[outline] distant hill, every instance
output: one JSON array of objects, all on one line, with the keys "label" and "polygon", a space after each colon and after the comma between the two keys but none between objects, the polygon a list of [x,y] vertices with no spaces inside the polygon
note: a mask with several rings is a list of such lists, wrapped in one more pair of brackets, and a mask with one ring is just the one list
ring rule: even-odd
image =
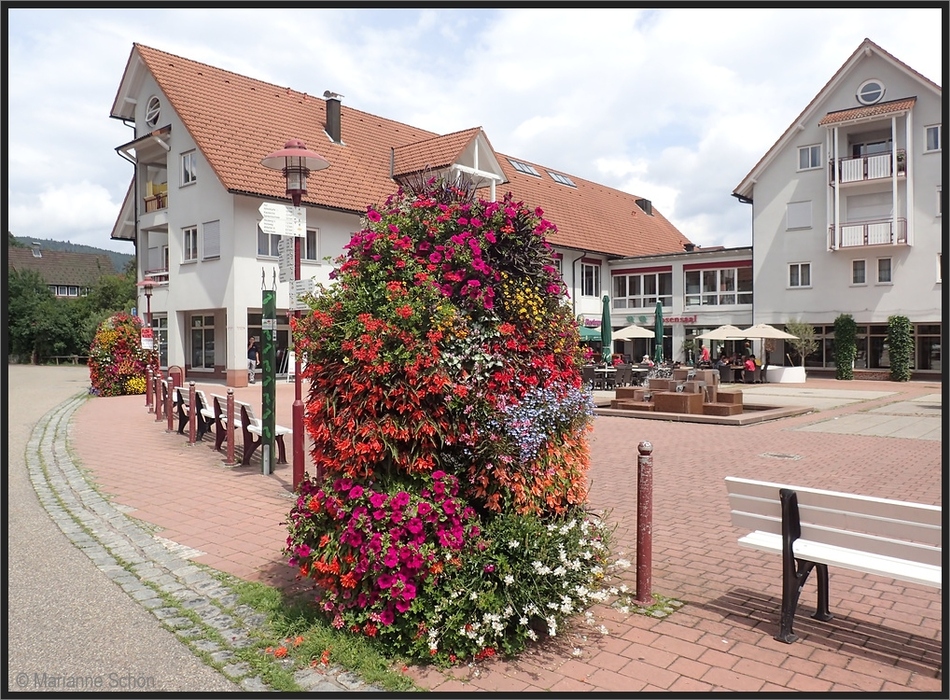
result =
[{"label": "distant hill", "polygon": [[81,244],[45,239],[35,239],[28,237],[11,236],[13,239],[27,248],[31,247],[34,241],[38,242],[43,249],[59,251],[101,254],[109,256],[117,272],[121,273],[125,270],[126,266],[134,257],[133,255]]}]

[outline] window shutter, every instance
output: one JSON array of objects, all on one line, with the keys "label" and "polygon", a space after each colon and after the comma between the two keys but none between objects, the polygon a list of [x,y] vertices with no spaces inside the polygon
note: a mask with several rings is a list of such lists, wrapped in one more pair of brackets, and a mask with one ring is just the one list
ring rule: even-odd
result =
[{"label": "window shutter", "polygon": [[220,220],[213,221],[204,223],[202,228],[203,232],[203,259],[217,258],[220,257]]},{"label": "window shutter", "polygon": [[789,230],[793,229],[812,228],[812,205],[811,201],[805,201],[803,202],[791,202],[787,204],[787,223],[786,228]]}]

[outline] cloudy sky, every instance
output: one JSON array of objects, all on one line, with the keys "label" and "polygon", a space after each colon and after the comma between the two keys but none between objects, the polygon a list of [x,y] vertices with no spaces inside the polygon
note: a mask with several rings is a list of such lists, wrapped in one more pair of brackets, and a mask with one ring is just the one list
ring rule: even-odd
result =
[{"label": "cloudy sky", "polygon": [[942,86],[942,10],[858,5],[846,9],[533,9],[126,9],[24,9],[8,6],[7,69],[8,189],[7,228],[16,235],[70,241],[132,253],[131,244],[111,241],[109,236],[131,177],[131,166],[113,150],[133,137],[129,128],[108,115],[134,42],[314,95],[329,89],[344,95],[344,104],[443,134],[480,125],[498,151],[646,197],[689,238],[700,245],[750,245],[751,210],[730,195],[734,188],[866,37]]}]

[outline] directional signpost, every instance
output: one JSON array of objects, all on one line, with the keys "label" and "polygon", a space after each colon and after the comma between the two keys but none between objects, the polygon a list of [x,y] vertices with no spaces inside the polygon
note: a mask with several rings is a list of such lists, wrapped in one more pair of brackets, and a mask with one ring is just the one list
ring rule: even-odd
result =
[{"label": "directional signpost", "polygon": [[295,250],[295,242],[293,238],[282,237],[278,244],[279,282],[291,282],[294,280]]},{"label": "directional signpost", "polygon": [[258,209],[263,218],[259,224],[261,229],[265,234],[306,238],[306,210],[302,207],[294,207],[271,202],[263,202]]}]

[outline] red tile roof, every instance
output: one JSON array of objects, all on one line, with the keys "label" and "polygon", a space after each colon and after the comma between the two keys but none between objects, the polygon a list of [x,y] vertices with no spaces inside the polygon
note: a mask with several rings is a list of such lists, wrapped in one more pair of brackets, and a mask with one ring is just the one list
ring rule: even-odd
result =
[{"label": "red tile roof", "polygon": [[[444,136],[341,105],[341,143],[333,143],[325,133],[326,101],[317,97],[250,78],[135,43],[128,65],[132,65],[136,54],[140,56],[218,178],[229,191],[276,199],[286,199],[282,176],[260,165],[263,156],[282,147],[288,138],[298,138],[329,161],[330,166],[313,179],[304,203],[362,214],[369,204],[379,204],[398,188],[390,176],[391,159],[394,154],[398,172],[409,172],[449,164],[481,129],[475,128]],[[688,239],[653,207],[653,217],[646,214],[634,203],[639,197],[569,175],[578,187],[574,188],[553,181],[543,166],[536,166],[541,179],[518,172],[498,153],[509,182],[498,188],[498,198],[508,191],[531,207],[540,207],[559,230],[548,237],[552,244],[594,252],[625,256],[681,251]]]},{"label": "red tile roof", "polygon": [[879,103],[872,105],[847,109],[829,113],[818,122],[820,126],[836,123],[846,122],[869,117],[876,117],[911,110],[916,102],[916,97],[904,99]]},{"label": "red tile roof", "polygon": [[17,271],[36,270],[47,284],[93,287],[102,276],[118,274],[109,255],[41,249],[41,257],[35,257],[31,248],[8,247],[8,271]]}]

